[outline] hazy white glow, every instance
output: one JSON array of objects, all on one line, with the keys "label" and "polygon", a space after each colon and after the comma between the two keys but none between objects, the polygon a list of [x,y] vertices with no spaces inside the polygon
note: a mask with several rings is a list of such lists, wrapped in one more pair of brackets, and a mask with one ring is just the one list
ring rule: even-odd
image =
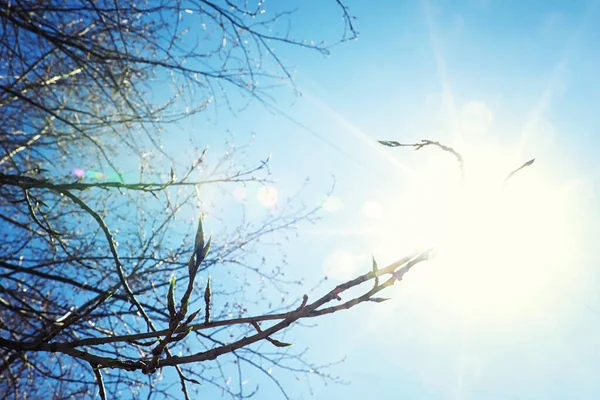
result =
[{"label": "hazy white glow", "polygon": [[386,218],[387,227],[382,231],[384,246],[391,246],[384,239],[392,236],[397,243],[404,241],[415,247],[435,247],[437,255],[427,268],[436,273],[417,283],[428,287],[423,289],[451,302],[459,309],[467,309],[493,315],[504,314],[515,315],[526,304],[532,305],[550,296],[566,273],[574,268],[573,258],[577,249],[571,191],[553,181],[551,174],[545,173],[543,162],[538,162],[516,174],[503,186],[503,181],[509,173],[527,160],[517,159],[497,146],[472,146],[464,151],[466,169],[464,183],[448,163],[449,157],[437,157],[422,169],[423,173],[414,176],[412,184],[400,198],[394,218]]},{"label": "hazy white glow", "polygon": [[264,186],[259,189],[257,197],[261,205],[262,205],[268,208],[272,208],[276,206],[278,202],[279,198],[279,194],[278,190],[274,187],[270,186]]},{"label": "hazy white glow", "polygon": [[461,112],[461,127],[465,132],[474,133],[483,133],[488,130],[493,121],[493,112],[483,101],[470,101],[463,105]]},{"label": "hazy white glow", "polygon": [[341,199],[337,197],[333,196],[327,196],[324,201],[322,206],[323,210],[330,212],[334,212],[338,211],[343,208],[343,203]]},{"label": "hazy white glow", "polygon": [[364,216],[370,219],[378,219],[383,217],[385,211],[381,203],[377,201],[371,200],[364,203],[362,208],[362,212]]},{"label": "hazy white glow", "polygon": [[234,188],[233,194],[234,198],[238,200],[239,201],[243,201],[247,199],[247,191],[245,187],[241,185]]},{"label": "hazy white glow", "polygon": [[323,269],[325,274],[328,278],[341,281],[345,281],[354,278],[358,273],[363,271],[365,267],[369,265],[368,255],[348,252],[343,250],[337,250],[327,255],[323,262]]}]

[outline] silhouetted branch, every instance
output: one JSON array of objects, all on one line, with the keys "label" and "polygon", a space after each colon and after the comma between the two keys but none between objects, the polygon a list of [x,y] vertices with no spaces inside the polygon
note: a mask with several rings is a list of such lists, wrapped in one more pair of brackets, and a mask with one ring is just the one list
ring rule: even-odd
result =
[{"label": "silhouetted branch", "polygon": [[503,183],[504,184],[518,172],[523,169],[533,164],[535,160],[535,158],[532,159],[526,162],[522,165],[508,174]]},{"label": "silhouetted branch", "polygon": [[107,400],[106,392],[103,379],[101,370],[93,365],[91,364],[98,386],[100,398],[103,400]]},{"label": "silhouetted branch", "polygon": [[400,143],[396,141],[384,141],[378,140],[379,143],[385,146],[390,147],[412,147],[416,150],[419,150],[424,147],[429,146],[434,146],[440,148],[440,149],[453,155],[457,160],[461,172],[461,176],[464,176],[464,163],[462,155],[454,149],[445,145],[441,144],[440,142],[423,139],[420,143],[406,144]]},{"label": "silhouetted branch", "polygon": [[[152,372],[163,366],[175,366],[184,398],[194,398],[185,383],[205,383],[236,399],[250,395],[227,384],[231,371],[241,379],[241,364],[261,370],[264,359],[284,370],[311,370],[303,352],[289,358],[295,367],[278,359],[291,351],[263,354],[248,347],[243,340],[254,329],[250,321],[272,324],[317,316],[308,311],[308,297],[297,310],[286,303],[290,287],[301,282],[285,276],[285,257],[277,253],[269,260],[261,258],[261,241],[274,236],[278,244],[299,222],[315,220],[315,211],[281,205],[281,211],[256,220],[247,218],[241,202],[236,204],[234,225],[215,224],[219,244],[208,253],[209,238],[202,248],[188,234],[194,227],[189,217],[205,211],[218,222],[220,201],[206,194],[207,188],[228,197],[230,183],[241,186],[269,183],[268,162],[238,167],[233,157],[245,150],[227,142],[221,154],[213,153],[206,160],[207,136],[187,132],[176,150],[169,146],[175,134],[167,125],[224,104],[234,111],[254,102],[270,103],[269,87],[293,82],[291,70],[272,47],[284,45],[328,54],[332,45],[357,37],[353,17],[341,0],[322,3],[340,14],[344,29],[342,38],[314,43],[279,27],[294,18],[292,9],[273,13],[263,5],[225,0],[135,1],[130,0],[0,1],[0,358],[0,392],[18,398],[26,390],[28,397],[90,398],[99,389],[101,398],[117,398],[119,390],[130,390],[131,396],[172,397],[169,383]],[[226,266],[232,280],[207,280],[211,268]],[[179,355],[203,354],[196,358],[206,360],[182,370]],[[279,305],[268,304],[265,293],[275,289],[286,301]],[[269,339],[268,328],[251,336],[253,343]],[[188,286],[169,285],[170,276],[183,276]],[[313,373],[334,382],[332,375]],[[107,365],[120,366],[108,374]]]},{"label": "silhouetted branch", "polygon": [[[161,331],[107,338],[101,338],[85,339],[70,343],[54,343],[35,347],[7,341],[1,344],[16,350],[28,350],[61,352],[97,365],[100,368],[118,368],[132,371],[140,369],[149,372],[156,368],[211,360],[261,340],[267,340],[279,347],[286,347],[288,344],[274,340],[270,336],[288,327],[295,322],[301,319],[320,316],[351,308],[358,304],[371,301],[380,302],[374,295],[397,282],[403,279],[404,275],[417,264],[426,260],[429,256],[431,249],[421,253],[403,258],[377,271],[371,271],[337,286],[319,299],[312,303],[308,303],[308,296],[304,297],[302,304],[299,308],[282,314],[260,316],[256,317],[192,325],[178,329],[170,329]],[[75,349],[75,347],[100,345],[113,342],[130,342],[164,335],[168,337],[177,332],[188,334],[189,332],[219,326],[227,326],[242,323],[250,323],[258,332],[254,335],[245,337],[235,342],[227,344],[202,352],[187,356],[175,357],[159,360],[155,356],[150,360],[124,360],[104,357]],[[338,298],[347,291],[364,283],[386,275],[392,275],[383,283],[375,286],[363,294],[336,306],[320,308],[324,305]],[[269,320],[278,320],[275,324],[266,329],[261,329],[258,322]]]}]

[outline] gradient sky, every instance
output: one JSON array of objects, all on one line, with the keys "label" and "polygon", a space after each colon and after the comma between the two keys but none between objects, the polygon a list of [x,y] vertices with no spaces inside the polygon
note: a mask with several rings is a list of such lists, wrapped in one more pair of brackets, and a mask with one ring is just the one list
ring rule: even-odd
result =
[{"label": "gradient sky", "polygon": [[[595,399],[600,391],[600,296],[598,184],[600,176],[598,96],[600,92],[600,1],[502,0],[424,1],[346,0],[360,33],[359,40],[335,47],[329,57],[297,49],[281,48],[281,58],[293,66],[300,99],[279,91],[275,98],[281,113],[272,114],[256,103],[233,118],[226,112],[201,116],[181,128],[213,133],[216,149],[227,129],[232,140],[243,145],[256,133],[242,161],[252,162],[272,155],[271,168],[280,203],[301,189],[302,202],[313,206],[323,200],[335,177],[335,189],[318,224],[299,226],[299,237],[284,244],[291,275],[316,281],[326,273],[333,283],[369,270],[372,253],[382,266],[421,246],[439,245],[438,258],[421,265],[388,293],[394,299],[384,304],[367,304],[320,319],[314,328],[295,327],[286,338],[300,348],[309,347],[308,358],[319,363],[347,359],[331,371],[351,384],[323,386],[315,379],[312,399]],[[294,18],[296,32],[308,38],[332,37],[339,32],[339,9],[331,8],[313,16],[319,2],[313,1],[302,7]],[[459,189],[456,164],[450,155],[432,149],[384,148],[374,141],[379,139],[413,143],[422,139],[438,140],[464,153],[466,190]],[[297,398],[310,398],[305,381],[282,377],[282,381]],[[256,190],[248,187],[246,205],[256,216],[269,211],[258,202]],[[520,172],[505,190],[500,189],[504,176],[534,156],[536,163]],[[262,384],[258,398],[280,398],[276,388]]]}]

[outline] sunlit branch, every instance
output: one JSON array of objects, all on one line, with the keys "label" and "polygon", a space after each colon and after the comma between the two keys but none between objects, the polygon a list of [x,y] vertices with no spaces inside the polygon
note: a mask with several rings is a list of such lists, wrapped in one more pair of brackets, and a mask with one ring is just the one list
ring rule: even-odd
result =
[{"label": "sunlit branch", "polygon": [[265,168],[266,164],[261,165],[249,170],[241,171],[226,177],[215,179],[208,179],[200,181],[187,181],[184,179],[177,181],[174,180],[163,183],[158,183],[154,182],[144,183],[104,182],[94,182],[86,183],[82,182],[64,183],[54,183],[46,179],[39,179],[23,175],[10,175],[0,173],[0,184],[19,186],[24,189],[50,189],[56,191],[67,191],[74,190],[83,191],[91,188],[112,189],[120,189],[151,192],[155,192],[162,191],[170,187],[191,186],[195,186],[220,183],[229,183],[254,182],[259,180],[252,174]]},{"label": "sunlit branch", "polygon": [[519,167],[508,174],[503,183],[504,184],[506,184],[509,179],[510,179],[517,173],[521,170],[533,164],[535,160],[535,158],[532,159],[526,162]]},{"label": "sunlit branch", "polygon": [[453,148],[442,144],[440,142],[423,139],[420,143],[406,144],[400,143],[396,141],[384,141],[378,140],[379,143],[385,146],[390,147],[412,147],[416,150],[419,150],[424,147],[429,146],[434,146],[439,148],[445,152],[452,154],[456,159],[459,165],[459,168],[461,172],[461,176],[464,176],[464,165],[463,156]]},{"label": "sunlit branch", "polygon": [[104,382],[102,375],[101,369],[98,368],[92,364],[91,365],[92,369],[96,378],[99,390],[99,395],[102,400],[106,400],[107,398]]},{"label": "sunlit branch", "polygon": [[[304,297],[300,306],[291,311],[277,315],[268,315],[250,318],[242,318],[225,321],[217,321],[201,324],[190,325],[187,329],[194,330],[206,329],[212,327],[248,323],[257,329],[258,333],[244,338],[233,343],[217,347],[203,352],[188,356],[174,357],[159,361],[157,367],[168,366],[174,366],[187,363],[211,360],[217,357],[261,340],[268,340],[279,346],[286,346],[281,342],[267,339],[273,334],[286,328],[300,319],[311,318],[347,309],[363,302],[382,302],[380,298],[372,297],[377,293],[401,280],[412,267],[428,258],[432,250],[428,250],[399,260],[381,269],[367,273],[337,286],[319,299],[312,303],[308,303],[308,296]],[[76,350],[75,347],[104,344],[112,342],[130,342],[168,334],[169,330],[154,332],[114,337],[100,338],[92,338],[69,343],[54,343],[38,347],[31,350],[46,351],[58,351],[94,363],[102,368],[121,368],[129,370],[148,369],[148,361],[120,360],[98,356],[82,351]],[[383,275],[391,275],[384,283],[373,287],[365,293],[339,305],[325,308],[320,307],[340,297],[346,291]],[[265,330],[258,327],[258,321],[279,320],[275,324]],[[14,349],[21,350],[30,348],[22,344],[12,343]]]}]

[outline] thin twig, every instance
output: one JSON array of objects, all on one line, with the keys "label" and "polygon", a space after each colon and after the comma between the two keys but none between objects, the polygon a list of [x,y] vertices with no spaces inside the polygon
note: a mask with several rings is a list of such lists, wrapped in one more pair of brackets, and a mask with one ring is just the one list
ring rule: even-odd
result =
[{"label": "thin twig", "polygon": [[149,317],[143,307],[136,298],[131,288],[128,283],[123,270],[123,266],[121,262],[116,248],[114,239],[108,227],[101,216],[78,197],[66,190],[57,190],[58,192],[63,194],[70,199],[84,210],[91,215],[101,228],[105,236],[115,263],[116,270],[122,285],[130,300],[137,308],[147,324],[149,329],[152,327],[152,323]]},{"label": "thin twig", "polygon": [[457,160],[461,173],[461,177],[464,176],[464,160],[461,154],[453,148],[442,144],[440,142],[423,139],[420,143],[406,144],[400,143],[396,141],[384,141],[378,140],[379,143],[385,146],[390,147],[412,147],[416,150],[419,150],[424,147],[429,146],[434,146],[440,148],[440,149],[453,155]]},{"label": "thin twig", "polygon": [[504,186],[510,178],[511,179],[516,173],[525,168],[532,165],[534,163],[535,159],[535,158],[532,159],[526,162],[519,167],[508,174],[503,183]]}]

